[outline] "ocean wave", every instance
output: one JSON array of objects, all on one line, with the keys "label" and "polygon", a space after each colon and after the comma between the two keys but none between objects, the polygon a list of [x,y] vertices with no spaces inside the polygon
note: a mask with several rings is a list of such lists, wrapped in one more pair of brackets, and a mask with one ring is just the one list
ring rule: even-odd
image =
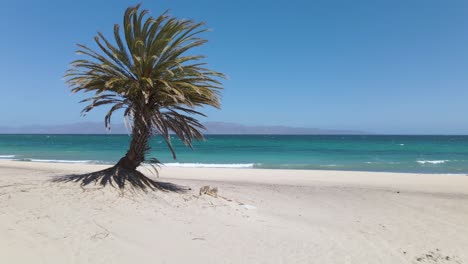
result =
[{"label": "ocean wave", "polygon": [[394,165],[399,164],[402,162],[390,161],[385,161],[382,160],[378,161],[367,161],[363,163],[368,164],[389,164]]},{"label": "ocean wave", "polygon": [[46,159],[30,159],[27,158],[23,159],[18,159],[18,161],[23,161],[36,162],[55,163],[87,163],[94,164],[99,163],[98,161],[88,160],[64,160]]},{"label": "ocean wave", "polygon": [[0,155],[0,159],[10,159],[15,158],[15,155]]},{"label": "ocean wave", "polygon": [[416,162],[419,162],[417,163],[424,164],[442,164],[449,161],[450,160],[421,160]]},{"label": "ocean wave", "polygon": [[236,164],[217,164],[197,163],[167,163],[160,165],[163,167],[179,167],[200,168],[252,168],[256,165],[254,163]]}]

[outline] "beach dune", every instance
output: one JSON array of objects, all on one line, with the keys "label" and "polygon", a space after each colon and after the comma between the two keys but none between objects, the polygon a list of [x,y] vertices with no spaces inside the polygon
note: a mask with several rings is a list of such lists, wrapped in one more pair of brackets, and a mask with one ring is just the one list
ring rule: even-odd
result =
[{"label": "beach dune", "polygon": [[[159,181],[169,182],[188,188],[185,193],[162,192],[135,193],[96,186],[81,187],[74,183],[53,183],[55,177],[75,173],[91,172],[106,167],[102,165],[44,163],[9,161],[0,161],[0,263],[266,263],[468,263],[468,177],[460,175],[441,175],[330,171],[192,168],[162,167]],[[206,185],[217,187],[219,196],[199,195],[199,189]]]}]

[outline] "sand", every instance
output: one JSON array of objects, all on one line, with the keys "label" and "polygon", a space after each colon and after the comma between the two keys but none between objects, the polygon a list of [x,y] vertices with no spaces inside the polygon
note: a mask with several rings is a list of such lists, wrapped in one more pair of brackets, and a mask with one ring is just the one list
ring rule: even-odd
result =
[{"label": "sand", "polygon": [[[250,169],[162,168],[159,180],[192,188],[184,194],[159,192],[135,193],[91,186],[83,189],[78,184],[50,182],[54,177],[67,174],[93,171],[106,167],[99,165],[39,163],[29,162],[0,161],[0,263],[268,263],[468,263],[468,177],[461,175],[429,175],[361,172],[265,170]],[[199,196],[199,188],[205,185],[217,186],[221,197]]]}]

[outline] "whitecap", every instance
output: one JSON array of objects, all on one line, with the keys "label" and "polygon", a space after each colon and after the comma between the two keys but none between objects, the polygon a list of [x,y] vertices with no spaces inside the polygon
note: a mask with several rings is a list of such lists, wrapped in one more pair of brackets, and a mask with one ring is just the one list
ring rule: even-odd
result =
[{"label": "whitecap", "polygon": [[21,161],[41,162],[50,163],[96,163],[96,161],[88,160],[64,160],[46,159],[22,159]]},{"label": "whitecap", "polygon": [[166,164],[161,164],[162,167],[179,167],[200,168],[253,168],[255,164],[254,163],[238,164],[217,164],[197,163],[164,163]]},{"label": "whitecap", "polygon": [[419,162],[417,163],[424,164],[442,164],[449,161],[450,160],[421,160],[416,162]]}]

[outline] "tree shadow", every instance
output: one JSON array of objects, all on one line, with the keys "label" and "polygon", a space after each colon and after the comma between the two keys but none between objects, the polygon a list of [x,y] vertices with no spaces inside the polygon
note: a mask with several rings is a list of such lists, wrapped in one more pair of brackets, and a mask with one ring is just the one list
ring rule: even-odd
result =
[{"label": "tree shadow", "polygon": [[83,174],[75,174],[59,176],[51,180],[52,182],[56,183],[77,182],[75,183],[81,182],[81,186],[85,186],[93,183],[98,184],[104,187],[108,185],[122,189],[130,187],[145,191],[149,189],[154,191],[159,190],[169,192],[183,193],[191,189],[190,188],[167,182],[162,182],[156,181],[146,176],[142,173],[136,170],[127,169],[121,167],[115,166],[110,168],[95,172]]}]

